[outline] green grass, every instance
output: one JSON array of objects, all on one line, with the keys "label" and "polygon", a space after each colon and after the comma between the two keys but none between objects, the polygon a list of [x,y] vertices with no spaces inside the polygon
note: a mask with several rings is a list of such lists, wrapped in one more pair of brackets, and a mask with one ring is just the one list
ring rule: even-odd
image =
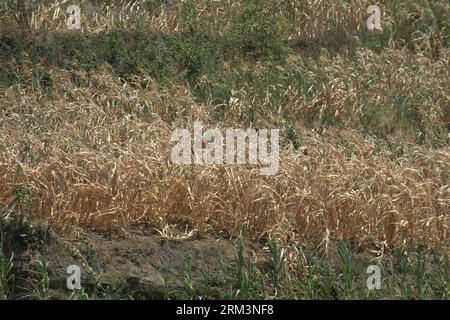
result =
[{"label": "green grass", "polygon": [[14,255],[12,254],[9,256],[5,255],[3,248],[3,240],[2,242],[3,233],[0,233],[1,238],[0,239],[0,300],[4,300],[8,298],[12,292],[14,285],[14,278],[13,269],[14,265],[13,261]]},{"label": "green grass", "polygon": [[[312,251],[301,247],[304,259],[301,263],[303,272],[299,274],[292,274],[286,271],[286,265],[283,257],[284,251],[274,240],[267,243],[270,254],[269,263],[262,265],[254,263],[254,257],[244,257],[245,248],[238,239],[235,249],[235,259],[230,261],[222,261],[222,271],[213,278],[209,275],[195,282],[192,278],[190,271],[194,262],[191,258],[187,258],[185,277],[185,288],[181,296],[188,299],[307,299],[332,300],[365,299],[448,299],[450,285],[448,257],[444,253],[435,250],[425,251],[419,248],[404,249],[388,255],[377,261],[371,261],[355,251],[348,242],[338,242],[337,247],[337,259],[319,258]],[[366,272],[368,265],[380,265],[382,285],[380,290],[375,289],[369,290],[366,285],[366,281],[369,276]],[[176,297],[179,293],[172,291],[172,296]]]}]

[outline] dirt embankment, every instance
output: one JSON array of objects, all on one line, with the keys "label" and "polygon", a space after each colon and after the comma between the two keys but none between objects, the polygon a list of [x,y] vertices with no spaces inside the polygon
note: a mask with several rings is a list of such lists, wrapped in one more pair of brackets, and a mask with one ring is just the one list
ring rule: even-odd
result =
[{"label": "dirt embankment", "polygon": [[[181,241],[166,239],[154,231],[147,228],[134,228],[126,234],[89,232],[84,231],[75,238],[66,239],[51,231],[45,233],[42,237],[42,243],[39,250],[33,253],[23,250],[21,254],[15,256],[16,266],[19,266],[18,274],[22,273],[24,278],[30,277],[26,273],[32,260],[37,254],[42,261],[48,262],[49,293],[48,297],[52,299],[68,299],[72,291],[67,289],[67,280],[70,275],[67,271],[68,266],[75,265],[81,268],[81,285],[84,290],[92,292],[97,288],[117,290],[121,290],[131,297],[150,299],[181,298],[186,286],[187,279],[196,283],[201,283],[207,272],[209,285],[214,284],[214,277],[220,274],[224,263],[235,259],[236,248],[235,241],[195,235],[188,239]],[[244,255],[248,257],[250,252],[262,252],[262,246],[254,243],[245,243]],[[219,287],[211,287],[211,293],[220,296]],[[16,298],[24,297],[27,293],[17,289]]]}]

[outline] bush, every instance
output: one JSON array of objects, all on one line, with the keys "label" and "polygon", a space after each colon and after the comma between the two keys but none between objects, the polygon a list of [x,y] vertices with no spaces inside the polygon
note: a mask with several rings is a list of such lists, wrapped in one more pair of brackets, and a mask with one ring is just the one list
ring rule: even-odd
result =
[{"label": "bush", "polygon": [[273,61],[281,61],[286,55],[288,51],[287,43],[283,39],[282,34],[284,29],[280,22],[276,18],[277,5],[267,0],[251,0],[244,3],[239,16],[232,21],[232,28],[225,36],[228,41],[228,46],[240,50],[242,54],[250,54],[256,58],[263,57]]}]

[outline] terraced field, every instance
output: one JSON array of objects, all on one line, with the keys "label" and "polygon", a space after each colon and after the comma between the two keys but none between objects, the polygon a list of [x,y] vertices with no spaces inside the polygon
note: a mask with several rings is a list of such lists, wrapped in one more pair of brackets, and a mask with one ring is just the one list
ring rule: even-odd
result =
[{"label": "terraced field", "polygon": [[[0,6],[0,299],[107,299],[111,298],[158,299],[448,299],[450,292],[449,264],[450,216],[450,4],[445,0],[380,0],[382,30],[367,30],[369,1],[316,0],[180,1],[163,0],[107,1],[37,1],[6,0]],[[280,130],[277,174],[260,175],[261,164],[182,164],[173,162],[173,132],[185,128],[192,134],[196,121],[225,135],[226,129]],[[74,264],[82,269],[81,290],[68,290],[66,268]],[[66,8],[71,4],[80,6],[81,30],[68,30]],[[369,265],[381,267],[381,287],[373,290],[367,287]]]}]

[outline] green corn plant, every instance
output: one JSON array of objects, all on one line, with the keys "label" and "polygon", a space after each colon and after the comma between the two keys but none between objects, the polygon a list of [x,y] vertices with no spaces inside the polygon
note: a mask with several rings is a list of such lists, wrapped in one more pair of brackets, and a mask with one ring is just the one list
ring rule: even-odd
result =
[{"label": "green corn plant", "polygon": [[28,298],[41,300],[45,300],[49,298],[49,294],[50,282],[48,270],[48,262],[41,258],[35,258],[33,261],[34,265],[30,271],[30,275],[32,275],[30,282],[30,287],[26,290],[30,293],[26,295],[25,294],[24,298]]},{"label": "green corn plant", "polygon": [[12,253],[9,258],[4,255],[1,242],[0,243],[0,300],[4,300],[7,299],[12,289],[14,281],[13,266],[14,266],[13,261],[14,256]]},{"label": "green corn plant", "polygon": [[185,284],[184,288],[185,290],[184,294],[186,299],[191,299],[191,300],[195,299],[196,295],[196,289],[195,289],[192,277],[192,257],[187,254],[186,253],[185,260],[184,283]]},{"label": "green corn plant", "polygon": [[270,259],[273,269],[273,282],[274,286],[277,291],[281,289],[281,283],[283,278],[285,274],[286,261],[283,249],[279,247],[276,241],[273,240],[269,242]]},{"label": "green corn plant", "polygon": [[353,259],[352,254],[348,246],[345,242],[340,242],[338,245],[338,251],[340,259],[341,264],[342,272],[339,277],[340,279],[343,296],[347,299],[351,299],[353,295],[354,278],[353,271],[354,267],[353,266]]}]

